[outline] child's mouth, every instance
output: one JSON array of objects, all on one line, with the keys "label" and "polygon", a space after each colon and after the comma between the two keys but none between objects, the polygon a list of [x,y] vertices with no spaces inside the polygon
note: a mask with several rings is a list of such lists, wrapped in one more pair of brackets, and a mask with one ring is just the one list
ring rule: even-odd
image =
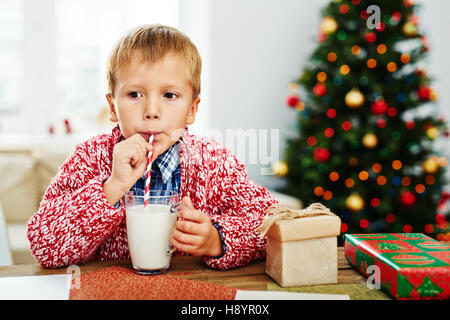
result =
[{"label": "child's mouth", "polygon": [[147,141],[149,141],[150,136],[153,135],[153,139],[156,139],[160,133],[161,132],[147,132],[145,133],[141,133],[141,136]]}]

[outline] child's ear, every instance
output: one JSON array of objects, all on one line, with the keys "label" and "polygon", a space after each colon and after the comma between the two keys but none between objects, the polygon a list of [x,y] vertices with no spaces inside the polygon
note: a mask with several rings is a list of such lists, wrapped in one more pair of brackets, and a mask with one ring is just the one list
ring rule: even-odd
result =
[{"label": "child's ear", "polygon": [[110,113],[110,120],[113,122],[118,122],[118,119],[115,107],[113,98],[111,94],[109,93],[105,95],[108,102]]},{"label": "child's ear", "polygon": [[186,123],[186,124],[190,125],[194,123],[196,114],[198,109],[199,101],[200,103],[200,99],[198,96],[193,102],[189,109],[187,118]]}]

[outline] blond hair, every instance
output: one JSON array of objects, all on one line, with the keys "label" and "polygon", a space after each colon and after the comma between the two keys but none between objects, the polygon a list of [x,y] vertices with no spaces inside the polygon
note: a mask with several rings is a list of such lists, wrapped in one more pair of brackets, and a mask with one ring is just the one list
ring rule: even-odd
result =
[{"label": "blond hair", "polygon": [[185,34],[172,27],[158,24],[144,25],[131,30],[122,38],[117,43],[113,49],[110,56],[107,67],[108,92],[114,96],[114,92],[117,81],[117,73],[130,63],[135,54],[141,59],[141,62],[153,62],[157,61],[170,53],[178,54],[187,63],[189,70],[189,80],[193,90],[193,99],[196,99],[200,93],[200,77],[202,64],[200,56],[196,47]]}]

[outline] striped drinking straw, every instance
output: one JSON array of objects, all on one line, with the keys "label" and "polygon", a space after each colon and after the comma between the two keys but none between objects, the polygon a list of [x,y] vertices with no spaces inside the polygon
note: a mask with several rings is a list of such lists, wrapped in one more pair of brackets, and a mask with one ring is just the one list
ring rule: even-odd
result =
[{"label": "striped drinking straw", "polygon": [[[152,160],[152,152],[151,150],[148,154],[147,158],[146,177],[145,184],[144,203],[144,207],[147,207],[149,203],[150,185],[151,174]],[[149,143],[152,143],[153,141],[153,135],[151,135],[149,139]]]}]

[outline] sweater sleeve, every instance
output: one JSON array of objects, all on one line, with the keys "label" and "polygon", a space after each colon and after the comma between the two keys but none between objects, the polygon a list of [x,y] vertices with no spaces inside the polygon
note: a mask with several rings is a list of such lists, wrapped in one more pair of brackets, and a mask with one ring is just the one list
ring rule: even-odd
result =
[{"label": "sweater sleeve", "polygon": [[219,257],[205,257],[204,261],[210,267],[218,269],[226,269],[246,265],[251,261],[265,257],[266,253],[266,237],[262,238],[257,234],[256,229],[262,224],[262,218],[266,215],[265,210],[273,204],[278,203],[270,193],[263,187],[258,185],[249,179],[244,165],[229,150],[225,149],[222,163],[219,163],[212,177],[213,184],[211,188],[211,203],[218,209],[216,214],[211,217],[212,222],[218,225],[222,234],[226,249],[225,254]]},{"label": "sweater sleeve", "polygon": [[97,155],[106,156],[103,152],[99,154],[98,146],[92,141],[78,145],[60,169],[56,177],[52,180],[43,197],[38,211],[32,216],[28,222],[27,236],[30,242],[31,251],[41,266],[51,268],[83,263],[96,258],[96,251],[105,239],[110,236],[126,215],[123,206],[116,208],[110,205],[103,191],[103,182],[109,177],[100,173],[96,159]]}]

